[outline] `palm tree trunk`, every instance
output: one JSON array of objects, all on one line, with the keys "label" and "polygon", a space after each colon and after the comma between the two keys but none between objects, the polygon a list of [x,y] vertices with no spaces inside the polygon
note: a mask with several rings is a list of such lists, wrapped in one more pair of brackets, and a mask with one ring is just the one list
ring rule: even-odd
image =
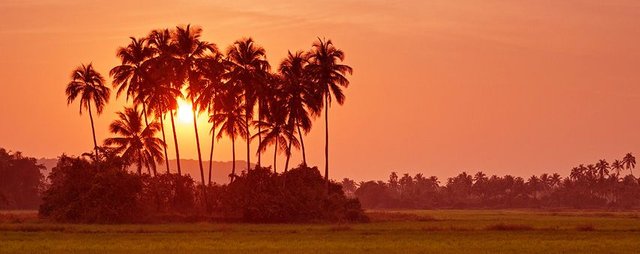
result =
[{"label": "palm tree trunk", "polygon": [[142,113],[143,113],[144,118],[146,127],[148,127],[149,123],[148,122],[147,116],[146,105],[145,103],[142,103],[143,109]]},{"label": "palm tree trunk", "polygon": [[215,120],[216,119],[212,118],[212,133],[211,146],[209,160],[208,184],[211,185],[212,171],[212,164],[214,148],[215,140]]},{"label": "palm tree trunk", "polygon": [[[193,116],[193,118],[195,134],[198,155],[200,174],[201,174],[202,190],[203,198],[205,207],[208,207],[207,203],[206,192],[206,188],[204,174],[204,169],[203,171],[201,152],[199,138],[197,124],[197,113],[194,109]],[[195,110],[195,105],[196,105],[193,99],[193,97],[191,101],[194,108]]]},{"label": "palm tree trunk", "polygon": [[278,144],[278,140],[276,137],[276,141],[274,149],[274,164],[273,162],[274,169],[274,173],[277,173],[277,152]]},{"label": "palm tree trunk", "polygon": [[176,152],[177,170],[179,175],[181,175],[181,164],[180,160],[179,149],[176,131],[173,113],[173,110],[170,110],[170,117],[174,139],[174,143]]},{"label": "palm tree trunk", "polygon": [[288,167],[291,154],[291,151],[292,139],[290,139],[289,142],[287,149],[287,155],[286,159],[284,172],[286,173],[288,171]]},{"label": "palm tree trunk", "polygon": [[93,140],[94,144],[95,156],[96,169],[100,168],[98,166],[99,158],[98,149],[95,131],[94,123],[91,110],[90,101],[87,101],[87,104],[90,118],[92,130]]},{"label": "palm tree trunk", "polygon": [[232,161],[233,161],[232,165],[232,170],[230,178],[230,182],[233,182],[235,177],[236,160],[235,147],[235,137],[233,136],[231,137],[232,141]]},{"label": "palm tree trunk", "polygon": [[[258,125],[258,154],[257,163],[258,167],[261,167],[261,148],[260,150],[262,140],[261,137],[260,132],[261,134],[261,127],[262,126]],[[259,100],[257,104],[258,110],[258,121],[261,121],[261,116]]]},{"label": "palm tree trunk", "polygon": [[163,117],[165,116],[161,115],[160,117],[161,129],[162,134],[162,138],[164,145],[164,152],[166,167],[166,173],[169,174],[170,174],[170,169],[168,156],[166,139],[164,127]]},{"label": "palm tree trunk", "polygon": [[250,135],[251,137],[249,130],[249,118],[248,113],[247,116],[245,118],[246,130],[247,134],[246,138],[247,140],[246,144],[247,146],[247,171],[251,170],[250,163]]},{"label": "palm tree trunk", "polygon": [[328,93],[325,97],[325,129],[326,133],[325,138],[325,178],[327,189],[328,192],[329,182],[329,175],[328,177],[329,171],[329,154],[328,149],[329,143],[328,114],[329,105],[328,104],[328,98],[329,94]]},{"label": "palm tree trunk", "polygon": [[297,120],[296,119],[296,123],[300,139],[301,146],[302,150],[303,163],[305,166],[307,165],[306,158],[305,146],[304,145],[303,137],[300,126],[297,124]]}]

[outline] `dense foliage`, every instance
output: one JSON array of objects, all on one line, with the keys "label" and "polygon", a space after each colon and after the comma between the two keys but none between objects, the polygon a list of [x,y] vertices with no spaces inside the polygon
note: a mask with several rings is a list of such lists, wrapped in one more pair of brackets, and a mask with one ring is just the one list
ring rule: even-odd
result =
[{"label": "dense foliage", "polygon": [[186,221],[201,220],[226,220],[256,222],[312,222],[335,221],[362,221],[366,219],[358,201],[345,196],[340,185],[331,182],[328,194],[324,180],[317,169],[303,166],[291,170],[282,174],[272,173],[269,168],[256,168],[237,177],[235,181],[228,185],[208,185],[207,202],[197,202],[203,199],[201,188],[190,177],[176,174],[164,174],[156,176],[134,174],[126,171],[126,164],[117,159],[100,161],[98,170],[89,159],[61,156],[56,167],[52,171],[49,177],[50,184],[44,193],[40,212],[41,216],[64,222],[105,223]]},{"label": "dense foliage", "polygon": [[586,166],[581,165],[572,169],[569,177],[563,178],[557,173],[531,177],[527,179],[508,175],[502,177],[494,175],[489,177],[482,172],[478,172],[474,175],[470,175],[464,172],[455,177],[449,178],[445,184],[441,185],[439,179],[434,176],[426,178],[421,173],[413,177],[407,174],[400,177],[394,171],[387,182],[379,181],[370,181],[357,184],[352,180],[344,178],[342,185],[348,194],[357,197],[365,208],[507,208],[606,208],[627,209],[640,207],[640,180],[631,175],[621,176],[620,171],[625,169],[632,170],[635,165],[635,159],[630,153],[624,159],[610,164],[604,160]]},{"label": "dense foliage", "polygon": [[37,164],[36,158],[25,157],[19,152],[11,153],[0,147],[0,209],[32,209],[37,207],[40,203],[39,190],[41,188],[43,179],[42,172],[44,167]]}]

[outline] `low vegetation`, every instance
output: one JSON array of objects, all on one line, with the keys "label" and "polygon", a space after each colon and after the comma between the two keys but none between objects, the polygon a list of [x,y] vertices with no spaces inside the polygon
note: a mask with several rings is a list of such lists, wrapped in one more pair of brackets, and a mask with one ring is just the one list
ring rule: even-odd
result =
[{"label": "low vegetation", "polygon": [[[511,210],[429,210],[377,211],[366,212],[373,222],[350,224],[290,224],[210,223],[92,225],[82,224],[58,224],[37,218],[37,214],[21,212],[23,219],[20,223],[5,221],[0,215],[0,253],[31,253],[36,252],[59,253],[103,253],[107,252],[138,253],[146,252],[161,253],[209,253],[213,252],[237,253],[454,253],[635,253],[640,247],[640,227],[639,212]],[[427,221],[420,218],[432,218]]]},{"label": "low vegetation", "polygon": [[43,196],[43,202],[40,208],[40,216],[61,222],[86,223],[179,222],[208,221],[215,220],[219,221],[272,222],[354,222],[367,220],[357,200],[346,198],[340,185],[331,182],[327,193],[325,181],[317,168],[300,166],[281,174],[274,173],[268,168],[256,168],[238,176],[229,185],[205,185],[206,196],[201,195],[202,186],[189,177],[176,174],[163,174],[155,177],[130,173],[125,170],[126,164],[117,159],[99,161],[100,169],[96,171],[94,163],[82,158],[62,156],[49,177],[49,184]]}]

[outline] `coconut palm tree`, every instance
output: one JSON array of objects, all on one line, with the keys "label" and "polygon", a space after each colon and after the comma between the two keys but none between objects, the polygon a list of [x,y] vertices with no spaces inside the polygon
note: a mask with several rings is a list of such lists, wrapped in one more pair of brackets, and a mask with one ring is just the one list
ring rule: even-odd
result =
[{"label": "coconut palm tree", "polygon": [[196,102],[201,109],[207,109],[211,121],[212,119],[211,138],[211,144],[209,160],[208,175],[208,184],[211,185],[213,155],[215,143],[216,130],[215,125],[215,118],[211,118],[216,112],[216,104],[221,104],[220,100],[224,84],[222,78],[225,71],[226,62],[221,55],[217,53],[206,58],[206,62],[201,70],[202,76],[202,80],[200,89]]},{"label": "coconut palm tree", "polygon": [[[154,51],[154,56],[146,62],[149,66],[152,73],[156,73],[162,76],[169,82],[169,86],[181,92],[179,97],[183,97],[181,90],[183,82],[179,81],[176,72],[180,62],[175,56],[176,49],[171,33],[169,29],[162,29],[160,30],[154,30],[148,35],[149,47]],[[176,158],[178,174],[181,175],[181,164],[178,141],[177,136],[174,118],[177,102],[173,106],[168,108],[175,147]]]},{"label": "coconut palm tree", "polygon": [[[146,38],[137,39],[133,37],[130,37],[131,41],[127,47],[120,47],[117,51],[117,55],[120,59],[121,65],[112,68],[109,74],[113,79],[113,87],[117,89],[116,97],[119,97],[122,93],[126,91],[126,98],[127,100],[132,97],[136,97],[136,94],[140,92],[142,86],[147,76],[144,63],[153,56],[154,52],[153,49],[148,46]],[[145,123],[148,124],[146,108],[146,104],[142,103]]]},{"label": "coconut palm tree", "polygon": [[147,168],[150,175],[153,169],[154,176],[157,174],[155,161],[162,163],[163,157],[161,149],[165,145],[162,140],[154,136],[159,131],[160,127],[157,122],[153,122],[145,127],[142,123],[142,113],[138,112],[135,108],[125,108],[123,112],[117,112],[119,119],[111,123],[110,130],[113,134],[120,135],[117,137],[107,138],[104,143],[108,146],[113,146],[115,152],[121,155],[124,160],[129,164],[136,164],[138,174],[140,174],[143,166]]},{"label": "coconut palm tree", "polygon": [[273,166],[274,172],[277,172],[277,158],[278,148],[284,151],[289,156],[291,146],[299,147],[299,142],[295,137],[295,133],[292,125],[287,124],[287,115],[288,113],[284,105],[284,101],[279,98],[275,98],[270,102],[269,113],[266,115],[264,120],[255,121],[256,126],[261,127],[261,131],[255,134],[253,138],[261,136],[263,137],[263,141],[258,148],[259,151],[265,151],[268,146],[274,144],[274,158]]},{"label": "coconut palm tree", "polygon": [[82,114],[82,109],[85,108],[89,113],[92,131],[96,161],[99,161],[99,156],[94,124],[91,108],[91,102],[93,102],[95,106],[97,114],[100,115],[108,102],[110,97],[110,89],[105,86],[105,80],[101,74],[96,71],[91,64],[78,66],[71,74],[71,81],[67,86],[65,91],[68,105],[72,103],[80,95],[80,106],[79,113]]},{"label": "coconut palm tree", "polygon": [[312,122],[310,115],[318,116],[322,109],[320,101],[314,93],[310,78],[306,69],[308,62],[307,56],[300,50],[292,54],[289,50],[288,57],[281,62],[279,69],[279,73],[282,85],[283,94],[287,95],[286,102],[286,106],[288,114],[288,119],[297,130],[302,151],[303,164],[306,165],[306,153],[301,128],[306,134],[311,130]]},{"label": "coconut palm tree", "polygon": [[623,163],[619,160],[616,159],[611,165],[611,169],[616,171],[616,177],[618,177],[620,173],[620,171],[624,169]]},{"label": "coconut palm tree", "polygon": [[331,40],[325,40],[318,38],[318,41],[314,42],[309,57],[310,64],[308,65],[308,69],[317,89],[317,94],[325,98],[323,103],[325,112],[325,177],[328,189],[329,173],[329,157],[328,146],[329,148],[328,111],[333,99],[341,105],[344,103],[345,97],[341,87],[348,87],[349,81],[346,77],[347,74],[352,74],[352,67],[342,64],[345,57],[344,52],[334,46]]},{"label": "coconut palm tree", "polygon": [[[250,133],[249,129],[250,123],[253,118],[253,110],[257,101],[260,108],[264,103],[260,103],[264,88],[268,78],[268,73],[270,66],[266,58],[266,53],[265,49],[255,44],[252,38],[246,38],[235,41],[234,44],[227,49],[227,55],[230,64],[229,69],[225,76],[228,85],[235,93],[242,94],[244,99],[245,111],[245,119],[247,147],[247,169],[250,169]],[[258,153],[258,166],[260,166],[260,153]],[[261,137],[259,137],[259,143],[261,143]],[[262,112],[259,108],[258,113]]]},{"label": "coconut palm tree", "polygon": [[605,175],[608,175],[609,173],[609,164],[606,160],[602,159],[594,166],[596,166],[599,177],[601,181],[604,180]]},{"label": "coconut palm tree", "polygon": [[633,176],[633,174],[632,169],[635,168],[636,162],[635,158],[631,153],[627,153],[623,159],[622,162],[626,169],[630,170],[631,175]]},{"label": "coconut palm tree", "polygon": [[[152,74],[150,79],[153,82],[148,82],[141,86],[141,91],[134,100],[139,102],[139,103],[148,105],[149,113],[155,117],[155,119],[160,119],[160,124],[162,136],[164,155],[167,175],[170,173],[170,169],[167,150],[165,130],[164,129],[164,115],[177,107],[177,98],[182,98],[182,93],[177,89],[171,86],[168,82],[164,81],[162,76],[160,75],[154,78]],[[159,74],[159,72],[154,72],[153,74]]]},{"label": "coconut palm tree", "polygon": [[230,180],[233,181],[236,175],[235,168],[236,170],[235,141],[237,136],[243,138],[247,136],[245,123],[244,107],[239,99],[233,94],[226,94],[222,96],[219,110],[210,117],[209,121],[213,123],[213,129],[219,128],[220,130],[217,135],[217,140],[221,139],[224,135],[228,136],[232,142],[232,152],[233,164],[230,176]]},{"label": "coconut palm tree", "polygon": [[200,110],[195,102],[201,90],[202,84],[202,77],[201,70],[206,63],[205,56],[212,52],[217,52],[216,45],[200,40],[202,29],[198,27],[192,27],[188,25],[184,27],[177,27],[173,35],[175,46],[175,53],[178,60],[177,77],[181,84],[188,84],[187,89],[187,97],[191,100],[193,107],[193,119],[200,173],[201,175],[202,189],[204,196],[206,191],[205,182],[200,143],[197,125],[197,116]]}]

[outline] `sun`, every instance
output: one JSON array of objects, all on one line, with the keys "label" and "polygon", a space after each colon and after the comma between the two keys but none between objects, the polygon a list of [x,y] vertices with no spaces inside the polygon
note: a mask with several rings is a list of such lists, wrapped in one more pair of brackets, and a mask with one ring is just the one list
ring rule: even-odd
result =
[{"label": "sun", "polygon": [[178,120],[183,123],[189,123],[193,121],[193,115],[192,104],[186,101],[182,100],[178,100],[178,104],[177,115]]}]

